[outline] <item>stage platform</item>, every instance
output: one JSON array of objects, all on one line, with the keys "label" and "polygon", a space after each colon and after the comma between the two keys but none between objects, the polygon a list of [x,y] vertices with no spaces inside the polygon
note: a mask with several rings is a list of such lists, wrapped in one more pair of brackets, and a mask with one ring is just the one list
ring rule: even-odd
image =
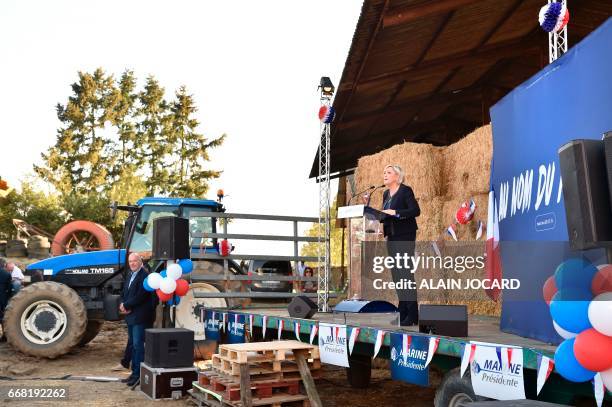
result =
[{"label": "stage platform", "polygon": [[[556,346],[500,331],[499,326],[499,318],[494,317],[470,315],[468,323],[469,337],[463,338],[424,334],[418,332],[418,326],[406,327],[397,326],[397,314],[319,313],[315,314],[312,319],[302,319],[289,317],[287,308],[246,308],[233,310],[219,309],[215,311],[243,314],[247,315],[245,320],[248,325],[248,315],[253,315],[253,327],[262,327],[263,317],[267,317],[267,339],[277,338],[278,320],[284,320],[283,337],[295,338],[294,323],[300,321],[300,335],[302,340],[308,341],[312,327],[319,322],[342,324],[352,327],[361,328],[356,342],[371,351],[376,340],[377,331],[382,330],[388,333],[393,332],[409,332],[415,335],[432,336],[440,338],[437,354],[461,358],[465,344],[471,342],[480,342],[488,344],[523,348],[525,369],[537,369],[537,355],[543,355],[553,357]],[[385,335],[383,346],[389,347],[390,335]],[[385,358],[385,352],[381,351],[381,356]]]}]

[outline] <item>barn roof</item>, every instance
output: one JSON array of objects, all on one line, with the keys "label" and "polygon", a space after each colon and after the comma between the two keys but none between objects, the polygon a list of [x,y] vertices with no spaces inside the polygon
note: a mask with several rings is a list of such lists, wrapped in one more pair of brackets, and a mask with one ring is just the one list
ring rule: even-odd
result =
[{"label": "barn roof", "polygon": [[[547,2],[540,0],[364,0],[361,12],[333,104],[336,111],[336,117],[331,130],[331,172],[340,174],[352,171],[361,156],[371,154],[405,141],[447,145],[456,141],[475,128],[489,122],[489,108],[511,90],[548,64],[548,35],[537,25],[538,10]],[[577,43],[612,15],[612,2],[583,0],[570,2],[569,45]],[[318,176],[318,152],[310,176]]]}]

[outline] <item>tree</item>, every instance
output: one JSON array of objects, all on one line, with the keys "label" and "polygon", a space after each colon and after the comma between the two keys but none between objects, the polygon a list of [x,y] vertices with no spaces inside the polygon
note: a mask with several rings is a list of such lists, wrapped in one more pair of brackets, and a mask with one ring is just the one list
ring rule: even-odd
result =
[{"label": "tree", "polygon": [[14,189],[4,198],[0,200],[0,234],[7,236],[14,235],[16,231],[11,219],[21,219],[46,231],[53,234],[67,221],[67,214],[63,211],[59,197],[53,194],[46,194],[42,192],[35,191],[28,182],[21,183],[21,192]]},{"label": "tree", "polygon": [[138,142],[136,152],[143,160],[138,163],[140,167],[146,169],[147,174],[146,185],[148,194],[154,195],[158,193],[166,194],[170,187],[170,155],[175,142],[175,138],[171,131],[171,116],[169,112],[169,105],[164,96],[164,90],[153,76],[149,76],[146,81],[145,88],[139,95],[140,106],[137,112],[140,116],[137,131]]},{"label": "tree", "polygon": [[117,236],[123,217],[111,221],[107,206],[113,201],[135,201],[145,195],[186,196],[203,197],[208,189],[208,180],[219,176],[220,171],[204,168],[209,160],[208,150],[222,144],[225,135],[211,141],[198,132],[199,123],[195,116],[197,110],[193,98],[184,86],[175,91],[175,101],[165,99],[165,90],[153,75],[147,78],[142,90],[137,89],[137,79],[131,70],[124,71],[118,81],[98,67],[93,73],[79,72],[77,81],[71,85],[72,93],[65,104],[57,104],[57,116],[60,122],[55,145],[42,155],[43,163],[34,167],[36,174],[52,185],[59,194],[58,199],[68,219],[87,219],[103,224]]},{"label": "tree", "polygon": [[45,180],[49,182],[59,191],[64,194],[72,192],[84,193],[99,192],[107,185],[108,177],[112,172],[114,158],[112,154],[112,145],[110,140],[99,132],[113,119],[115,107],[121,98],[115,86],[113,76],[105,74],[99,67],[93,74],[78,72],[79,80],[71,85],[73,94],[65,105],[58,104],[56,109],[58,118],[63,125],[58,129],[56,145],[50,148],[47,154],[42,155],[45,166],[35,166],[35,172]]},{"label": "tree", "polygon": [[[342,228],[336,228],[334,220],[336,219],[337,215],[337,197],[331,206],[331,235],[330,239],[331,251],[331,266],[342,266],[342,235],[343,237]],[[301,254],[303,256],[317,256],[319,245],[319,243],[309,242],[302,247]],[[321,226],[317,223],[306,231],[306,236],[316,237],[319,236],[319,231],[322,230]],[[348,246],[345,233],[344,254],[345,264],[347,260]]]},{"label": "tree", "polygon": [[176,143],[173,156],[176,156],[175,167],[171,179],[172,188],[168,191],[173,195],[182,196],[204,197],[208,189],[207,180],[220,177],[220,171],[208,170],[203,168],[205,162],[210,160],[208,149],[220,146],[225,139],[225,135],[209,141],[196,130],[200,123],[193,116],[197,111],[192,95],[188,94],[185,86],[181,86],[175,95],[176,99],[171,105],[172,119],[172,133]]},{"label": "tree", "polygon": [[115,174],[120,174],[125,165],[132,167],[129,172],[133,172],[139,161],[135,151],[136,141],[136,119],[138,95],[135,91],[136,87],[136,79],[132,70],[125,70],[118,83],[119,100],[115,107],[113,118],[113,123],[116,127],[120,144],[120,150],[117,161],[117,167],[114,171]]}]

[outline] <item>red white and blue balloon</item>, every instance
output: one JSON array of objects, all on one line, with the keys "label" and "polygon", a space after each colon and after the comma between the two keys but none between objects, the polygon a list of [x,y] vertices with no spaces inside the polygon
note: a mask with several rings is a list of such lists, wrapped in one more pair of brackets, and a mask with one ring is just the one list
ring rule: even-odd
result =
[{"label": "red white and blue balloon", "polygon": [[327,124],[331,123],[334,119],[335,115],[335,109],[331,106],[324,105],[320,107],[319,112],[319,117],[320,121],[326,124]]},{"label": "red white and blue balloon", "polygon": [[562,30],[567,24],[569,20],[569,12],[565,4],[558,2],[553,2],[541,7],[539,14],[539,24],[544,31],[549,32],[556,33]]},{"label": "red white and blue balloon", "polygon": [[193,262],[189,259],[183,259],[175,263],[169,264],[167,268],[159,273],[152,273],[147,276],[142,284],[147,291],[155,291],[161,301],[166,302],[171,305],[178,305],[180,300],[175,296],[180,297],[186,295],[189,289],[189,283],[180,277],[193,271]]}]

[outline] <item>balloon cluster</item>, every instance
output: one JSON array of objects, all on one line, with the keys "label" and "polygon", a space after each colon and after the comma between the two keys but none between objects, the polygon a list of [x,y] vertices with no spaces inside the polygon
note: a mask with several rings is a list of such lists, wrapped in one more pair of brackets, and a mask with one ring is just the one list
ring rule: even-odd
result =
[{"label": "balloon cluster", "polygon": [[186,295],[189,289],[189,284],[186,280],[182,279],[182,275],[190,273],[193,269],[193,262],[189,259],[183,259],[175,263],[168,265],[167,269],[157,273],[152,273],[147,276],[143,283],[144,289],[150,292],[155,291],[160,301],[168,303],[170,305],[178,305],[182,296]]},{"label": "balloon cluster", "polygon": [[554,327],[558,334],[566,340],[555,351],[555,367],[559,374],[569,381],[582,382],[590,380],[599,372],[606,387],[612,390],[612,265],[595,266],[586,260],[579,258],[573,258],[565,261],[558,266],[553,276],[549,277],[543,287],[544,300],[549,304]]},{"label": "balloon cluster", "polygon": [[553,2],[544,6],[540,9],[538,18],[540,26],[544,31],[556,33],[562,30],[567,24],[569,20],[569,12],[566,6],[560,2]]}]

